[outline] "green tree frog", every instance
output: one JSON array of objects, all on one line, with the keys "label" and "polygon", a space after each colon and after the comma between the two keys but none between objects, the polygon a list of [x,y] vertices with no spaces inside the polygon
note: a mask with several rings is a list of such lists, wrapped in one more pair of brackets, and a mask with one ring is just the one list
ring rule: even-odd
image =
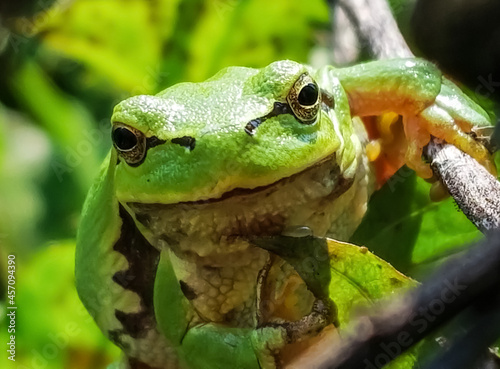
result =
[{"label": "green tree frog", "polygon": [[321,281],[301,273],[294,250],[267,250],[251,241],[256,237],[308,233],[346,241],[360,223],[374,187],[373,172],[366,154],[367,134],[359,117],[392,111],[403,116],[408,145],[404,161],[426,179],[433,174],[422,158],[422,149],[433,135],[455,145],[488,167],[489,153],[471,134],[475,128],[491,125],[486,113],[443,76],[433,64],[414,58],[371,62],[341,69],[328,66],[317,70],[292,61],[277,61],[261,69],[229,67],[203,83],[181,83],[152,96],[135,96],[120,102],[115,108],[111,119],[113,147],[85,202],[77,240],[76,261],[76,283],[79,296],[103,333],[123,350],[124,359],[119,368],[279,368],[281,354],[292,344],[313,338],[326,327],[336,324],[335,304],[324,291]]}]

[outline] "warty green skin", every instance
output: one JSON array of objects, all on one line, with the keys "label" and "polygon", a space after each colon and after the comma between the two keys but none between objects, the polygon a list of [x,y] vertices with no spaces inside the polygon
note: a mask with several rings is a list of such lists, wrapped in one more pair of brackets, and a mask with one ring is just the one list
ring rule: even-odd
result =
[{"label": "warty green skin", "polygon": [[[116,106],[111,120],[138,129],[147,137],[154,136],[166,142],[149,149],[143,162],[137,166],[130,166],[112,149],[98,178],[90,190],[83,211],[77,239],[76,264],[76,282],[79,296],[103,332],[122,348],[126,357],[154,368],[245,368],[274,367],[274,360],[267,347],[284,347],[284,332],[278,328],[234,327],[211,323],[193,325],[195,311],[179,285],[179,264],[170,248],[156,242],[150,231],[136,220],[128,204],[180,204],[216,199],[235,189],[252,189],[269,185],[302,172],[327,158],[352,188],[335,199],[339,214],[331,214],[336,223],[320,230],[313,224],[284,224],[289,227],[307,225],[320,236],[333,236],[346,239],[359,224],[372,189],[370,172],[363,146],[366,140],[364,130],[350,114],[369,115],[391,110],[407,115],[418,115],[441,98],[450,114],[464,116],[474,126],[489,126],[486,113],[462,95],[455,100],[458,89],[443,90],[442,76],[432,64],[419,60],[393,60],[340,69],[325,67],[318,70],[290,61],[275,62],[260,70],[237,67],[226,68],[204,83],[182,83],[169,88],[155,96],[138,96],[127,99]],[[253,137],[243,130],[247,123],[271,112],[275,102],[284,102],[297,77],[308,72],[329,99],[334,101],[334,108],[323,104],[314,124],[305,124],[291,114],[284,114],[268,119],[257,128]],[[116,283],[116,273],[130,270],[130,261],[116,247],[118,239],[133,251],[137,236],[123,242],[124,226],[133,227],[135,233],[141,232],[152,246],[148,254],[156,257],[152,272],[156,274],[143,294],[127,287],[127,280]],[[117,310],[127,314],[148,313],[146,324],[134,337],[124,331],[123,321],[117,318]],[[192,150],[171,141],[184,135],[196,138],[196,147]],[[120,214],[120,206],[130,214],[133,224],[128,224]]]},{"label": "warty green skin", "polygon": [[[196,149],[191,151],[172,143],[149,150],[147,160],[137,168],[126,166],[117,166],[116,194],[123,201],[174,203],[215,198],[234,188],[252,188],[268,184],[301,171],[340,148],[339,134],[325,115],[313,125],[300,124],[290,113],[268,120],[257,129],[254,136],[249,136],[242,128],[253,119],[264,116],[272,111],[274,102],[285,101],[287,94],[298,77],[307,70],[305,66],[296,63],[280,62],[260,70],[237,67],[226,68],[204,83],[180,83],[154,96],[137,96],[124,101],[115,107],[112,120],[136,127],[148,136],[153,135],[168,141],[174,138],[186,136],[196,137]],[[343,128],[347,137],[351,131],[350,124],[345,124]]]}]

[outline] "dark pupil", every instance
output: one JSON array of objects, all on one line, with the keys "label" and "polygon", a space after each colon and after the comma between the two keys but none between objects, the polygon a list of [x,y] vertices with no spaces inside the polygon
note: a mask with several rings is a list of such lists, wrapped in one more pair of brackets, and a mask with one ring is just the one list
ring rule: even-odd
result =
[{"label": "dark pupil", "polygon": [[298,97],[298,102],[302,105],[306,106],[310,106],[315,104],[318,98],[318,89],[316,85],[312,83],[309,83],[301,89],[301,90]]},{"label": "dark pupil", "polygon": [[114,130],[112,134],[112,138],[116,146],[121,150],[130,150],[136,146],[137,142],[137,138],[134,133],[125,128],[119,127]]}]

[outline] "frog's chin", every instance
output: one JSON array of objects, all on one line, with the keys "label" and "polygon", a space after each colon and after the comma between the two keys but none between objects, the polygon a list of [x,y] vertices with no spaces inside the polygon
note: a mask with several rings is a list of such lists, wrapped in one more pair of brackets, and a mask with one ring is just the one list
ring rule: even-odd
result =
[{"label": "frog's chin", "polygon": [[215,199],[174,204],[146,204],[130,202],[125,205],[135,216],[139,228],[146,228],[154,244],[166,241],[170,246],[188,244],[189,248],[204,247],[206,252],[207,243],[220,246],[234,240],[256,236],[276,235],[296,227],[308,227],[315,235],[324,236],[330,228],[334,219],[339,215],[335,208],[336,200],[351,187],[353,179],[344,179],[333,155],[307,169],[266,186],[250,189],[234,189]]}]

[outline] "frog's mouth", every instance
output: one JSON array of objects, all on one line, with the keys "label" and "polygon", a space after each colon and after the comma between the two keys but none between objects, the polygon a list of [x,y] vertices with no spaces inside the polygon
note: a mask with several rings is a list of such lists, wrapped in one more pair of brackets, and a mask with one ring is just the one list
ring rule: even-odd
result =
[{"label": "frog's mouth", "polygon": [[228,191],[218,198],[173,204],[148,204],[129,202],[126,207],[134,214],[137,222],[148,229],[154,238],[164,240],[170,245],[179,243],[188,238],[202,242],[209,240],[218,244],[223,239],[232,239],[240,237],[276,235],[282,233],[284,229],[294,227],[309,227],[317,236],[324,236],[331,226],[333,219],[341,210],[335,210],[336,199],[352,186],[353,180],[342,176],[340,168],[336,164],[335,153],[308,168],[291,176],[279,180],[271,184],[251,189],[239,188]]},{"label": "frog's mouth", "polygon": [[[178,204],[188,205],[205,204],[214,203],[227,200],[228,199],[248,196],[260,193],[271,193],[279,190],[281,186],[291,182],[300,181],[300,176],[305,176],[316,168],[326,164],[332,164],[332,161],[335,160],[335,155],[331,155],[303,170],[288,177],[285,177],[269,184],[252,188],[246,188],[238,187],[223,193],[222,195],[215,198],[201,200],[182,202]],[[340,181],[345,179],[340,174],[340,170],[336,173],[336,176]],[[332,171],[334,167],[339,170],[338,166],[332,166]]]}]

